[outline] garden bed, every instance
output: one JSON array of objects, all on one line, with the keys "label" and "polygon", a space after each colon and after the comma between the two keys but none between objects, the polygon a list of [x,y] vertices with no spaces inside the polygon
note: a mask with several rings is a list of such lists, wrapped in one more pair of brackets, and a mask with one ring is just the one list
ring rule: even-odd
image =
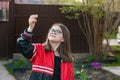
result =
[{"label": "garden bed", "polygon": [[[101,69],[95,69],[97,70],[93,69],[88,69],[87,71],[86,69],[86,74],[88,79],[86,80],[120,80],[120,76],[114,74],[108,71]],[[29,70],[24,73],[18,72],[13,74],[16,79],[17,80],[28,80],[30,76],[31,72],[31,70]],[[74,80],[80,80],[80,79],[76,77],[76,79]]]},{"label": "garden bed", "polygon": [[95,69],[90,69],[86,71],[86,73],[88,80],[120,80],[120,76],[119,76],[108,71],[102,69],[98,69],[94,70]]},{"label": "garden bed", "polygon": [[29,80],[29,78],[31,74],[31,70],[28,70],[24,72],[18,71],[14,72],[13,75],[14,76],[16,80]]},{"label": "garden bed", "polygon": [[[93,61],[93,59],[89,57],[90,58],[86,58],[90,60],[87,60],[83,59],[85,60],[77,60],[73,61],[76,63],[74,63],[75,73],[75,80],[120,80],[120,76],[117,75],[105,70],[101,68],[103,66],[99,66],[99,62],[95,61],[97,62],[91,62],[92,59]],[[18,59],[20,60],[15,60],[11,63],[7,64],[6,67],[10,73],[12,73],[16,80],[29,80],[29,78],[31,74],[31,67],[29,66],[31,66],[28,62],[24,62],[27,60],[24,61],[23,59]],[[81,72],[85,72],[85,77],[88,79],[80,79],[81,73]],[[110,62],[110,64],[106,64],[108,65],[112,65],[111,62],[112,62],[110,57],[109,59],[110,61],[107,60],[107,63]],[[118,57],[118,62],[116,63],[115,61],[115,65],[116,64],[120,63],[119,60],[119,59]],[[92,67],[91,64],[91,63],[94,63]],[[95,67],[97,68],[93,68],[93,66]],[[84,76],[83,73],[82,76]],[[98,62],[98,66],[97,64]],[[76,72],[77,70],[77,74]],[[24,69],[26,70],[23,70]]]},{"label": "garden bed", "polygon": [[91,57],[90,60],[86,60],[81,62],[81,60],[76,60],[75,62],[75,66],[74,64],[75,68],[75,77],[76,79],[74,80],[120,80],[120,76],[117,75],[105,70],[102,68],[103,64],[105,65],[109,65],[118,64],[119,62],[119,58],[115,57],[107,57],[106,59],[96,60],[94,61]]}]

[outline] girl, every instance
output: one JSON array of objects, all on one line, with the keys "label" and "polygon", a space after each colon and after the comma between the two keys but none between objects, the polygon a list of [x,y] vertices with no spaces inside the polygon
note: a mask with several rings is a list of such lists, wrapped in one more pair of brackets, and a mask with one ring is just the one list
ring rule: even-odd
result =
[{"label": "girl", "polygon": [[38,15],[31,15],[29,18],[28,23],[29,21],[29,27],[26,29],[25,30],[17,40],[18,47],[20,51],[25,57],[29,59],[32,65],[32,73],[29,80],[74,80],[74,71],[73,67],[71,54],[70,49],[70,33],[67,27],[64,25],[60,23],[56,23],[52,25],[52,26],[49,30],[46,41],[45,42],[41,44],[42,43],[36,43],[32,44],[31,42],[32,36],[32,32],[34,28],[37,21]]}]

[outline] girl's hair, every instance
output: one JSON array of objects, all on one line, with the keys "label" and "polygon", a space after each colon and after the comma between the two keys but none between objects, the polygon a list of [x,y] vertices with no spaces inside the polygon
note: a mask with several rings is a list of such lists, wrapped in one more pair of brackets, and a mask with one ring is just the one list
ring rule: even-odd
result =
[{"label": "girl's hair", "polygon": [[[56,23],[52,25],[52,27],[57,25],[58,26],[60,27],[63,33],[64,42],[61,42],[60,46],[57,48],[57,50],[59,53],[62,60],[66,62],[72,62],[72,59],[70,45],[70,32],[66,26],[61,23]],[[52,48],[48,39],[48,37],[45,42],[45,46],[44,44],[45,48],[45,51],[48,52],[52,51]]]}]

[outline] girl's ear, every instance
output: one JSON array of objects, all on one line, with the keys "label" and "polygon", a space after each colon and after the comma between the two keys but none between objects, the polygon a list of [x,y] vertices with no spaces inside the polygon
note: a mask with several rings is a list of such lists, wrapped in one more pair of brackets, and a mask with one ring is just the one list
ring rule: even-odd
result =
[{"label": "girl's ear", "polygon": [[62,39],[61,42],[64,42],[64,39]]}]

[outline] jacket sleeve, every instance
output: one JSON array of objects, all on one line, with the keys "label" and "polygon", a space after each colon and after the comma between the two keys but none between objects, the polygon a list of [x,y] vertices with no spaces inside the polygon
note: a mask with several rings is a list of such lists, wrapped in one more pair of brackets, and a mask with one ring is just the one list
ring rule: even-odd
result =
[{"label": "jacket sleeve", "polygon": [[31,59],[33,55],[34,46],[33,46],[31,42],[32,38],[33,33],[32,35],[32,33],[27,31],[27,29],[25,29],[24,34],[23,32],[17,40],[17,44],[18,48],[25,58],[26,56],[27,59]]}]

